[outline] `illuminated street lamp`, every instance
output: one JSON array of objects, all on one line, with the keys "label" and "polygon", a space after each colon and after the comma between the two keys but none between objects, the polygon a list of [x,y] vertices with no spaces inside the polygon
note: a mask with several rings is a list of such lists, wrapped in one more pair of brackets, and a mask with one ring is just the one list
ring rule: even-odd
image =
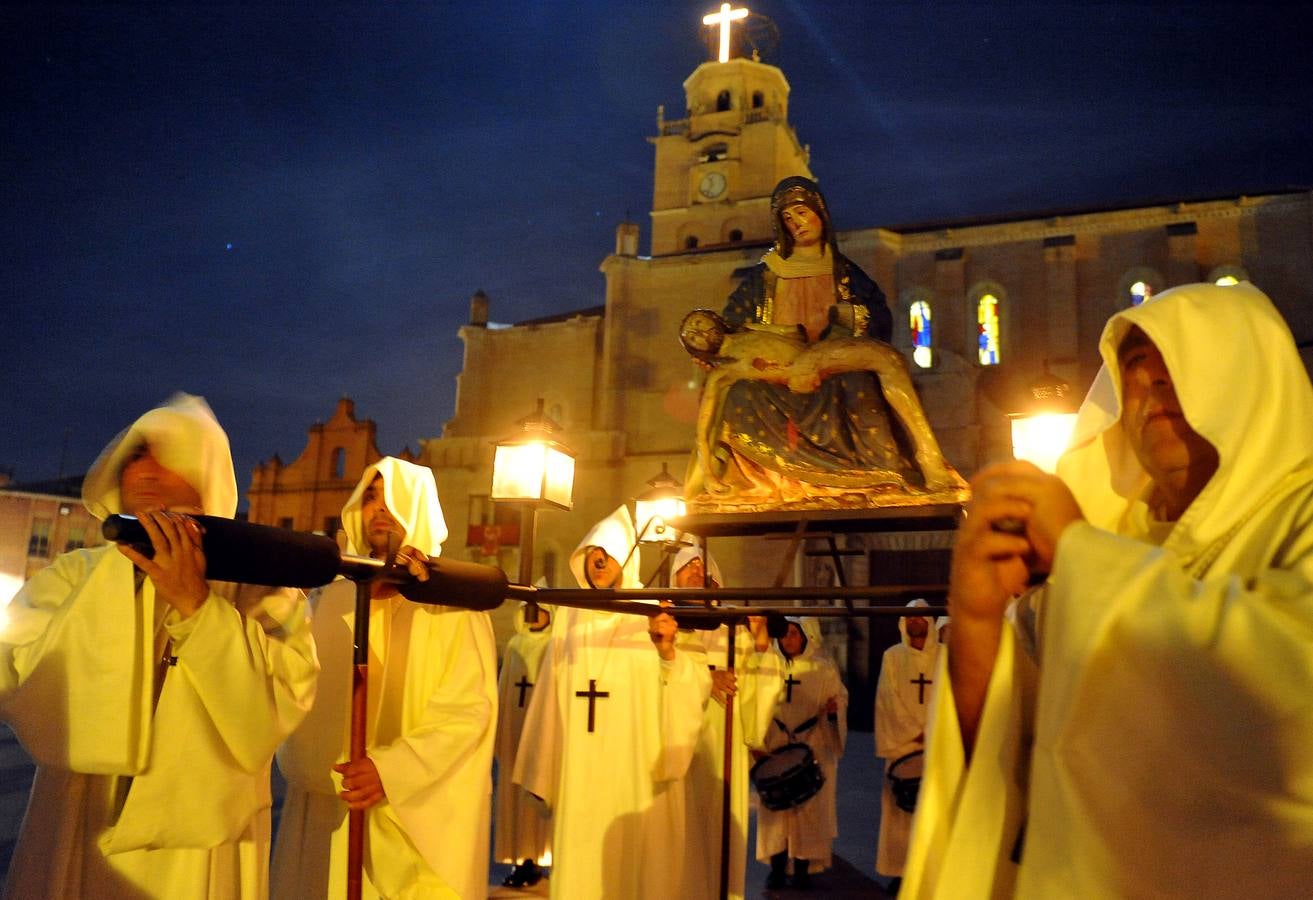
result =
[{"label": "illuminated street lamp", "polygon": [[634,521],[641,524],[638,541],[645,543],[678,541],[680,532],[668,524],[672,520],[682,517],[686,510],[682,483],[669,473],[667,464],[663,462],[661,472],[648,481],[649,489],[635,497]]},{"label": "illuminated street lamp", "polygon": [[645,584],[656,582],[661,586],[669,586],[669,569],[674,555],[681,544],[682,532],[669,523],[685,514],[685,505],[682,483],[669,473],[667,464],[663,462],[661,472],[648,481],[649,489],[634,497],[633,519],[637,527],[637,537],[622,566],[626,565],[642,543],[662,543],[663,561]]},{"label": "illuminated street lamp", "polygon": [[1010,414],[1013,456],[1017,459],[1029,461],[1047,472],[1053,472],[1060,455],[1067,449],[1076,420],[1076,407],[1070,385],[1049,371],[1046,359],[1041,374],[1030,387],[1030,399],[1023,410]]},{"label": "illuminated street lamp", "polygon": [[[565,510],[571,509],[575,459],[571,451],[552,437],[562,427],[544,413],[544,401],[539,397],[535,412],[517,422],[521,432],[495,443],[491,496],[492,501],[521,504],[519,584],[529,585],[532,581],[533,556],[537,510],[545,505]],[[533,622],[537,617],[537,605],[530,603],[526,609],[526,619]]]},{"label": "illuminated street lamp", "polygon": [[562,427],[544,413],[544,401],[539,397],[535,412],[517,422],[522,432],[495,443],[491,498],[495,501],[547,504],[566,510],[571,509],[574,471],[574,454],[551,436]]}]

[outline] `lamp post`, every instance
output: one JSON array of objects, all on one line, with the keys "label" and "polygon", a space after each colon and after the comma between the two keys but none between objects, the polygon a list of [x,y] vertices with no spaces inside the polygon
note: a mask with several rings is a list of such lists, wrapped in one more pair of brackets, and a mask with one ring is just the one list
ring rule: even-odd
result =
[{"label": "lamp post", "polygon": [[1017,459],[1029,461],[1047,472],[1054,472],[1059,457],[1067,448],[1076,420],[1076,404],[1070,385],[1050,371],[1045,359],[1042,374],[1030,385],[1030,397],[1024,408],[1010,415],[1013,456]]},{"label": "lamp post", "polygon": [[[521,505],[519,584],[531,584],[537,510],[544,505],[566,510],[571,509],[575,459],[571,451],[551,436],[562,428],[544,412],[544,399],[538,398],[535,412],[518,421],[520,432],[495,443],[491,495],[492,501],[514,503]],[[527,620],[534,621],[538,616],[537,604],[529,603],[525,610]]]},{"label": "lamp post", "polygon": [[669,564],[673,553],[681,538],[681,532],[670,524],[671,520],[677,519],[685,514],[685,504],[682,483],[669,473],[667,464],[663,462],[661,472],[646,482],[650,488],[634,497],[634,519],[637,529],[637,541],[630,553],[636,552],[641,543],[659,543],[663,545],[663,561],[649,581],[656,580],[661,576],[661,586],[669,586]]}]

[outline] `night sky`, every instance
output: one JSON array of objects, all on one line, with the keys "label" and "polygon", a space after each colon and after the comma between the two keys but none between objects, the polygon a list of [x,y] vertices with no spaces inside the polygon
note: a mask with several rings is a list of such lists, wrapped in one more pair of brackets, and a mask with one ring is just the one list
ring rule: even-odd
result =
[{"label": "night sky", "polygon": [[[177,389],[205,395],[232,437],[242,492],[257,460],[299,455],[310,423],[328,418],[340,394],[355,398],[358,415],[376,419],[383,453],[440,433],[453,408],[462,348],[457,336],[474,289],[488,291],[494,321],[514,321],[602,303],[605,282],[597,270],[626,214],[641,222],[646,253],[656,106],[683,117],[682,81],[706,56],[699,20],[719,2],[577,1],[555,3],[337,3],[38,5],[0,8],[0,228],[1,322],[0,465],[24,481],[82,472],[111,435]],[[748,7],[773,19],[782,37],[773,58],[792,83],[791,121],[811,152],[840,229],[1249,193],[1313,184],[1313,72],[1308,9],[1253,3],[858,3],[763,0]]]}]

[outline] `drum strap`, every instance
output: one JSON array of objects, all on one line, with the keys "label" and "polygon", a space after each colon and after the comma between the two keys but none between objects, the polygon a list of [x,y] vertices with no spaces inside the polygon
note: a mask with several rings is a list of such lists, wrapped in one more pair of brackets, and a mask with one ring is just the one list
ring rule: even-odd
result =
[{"label": "drum strap", "polygon": [[791,742],[796,742],[796,736],[804,734],[812,729],[819,723],[819,716],[813,716],[803,722],[794,729],[790,729],[784,722],[777,718],[773,720],[778,727],[787,734]]}]

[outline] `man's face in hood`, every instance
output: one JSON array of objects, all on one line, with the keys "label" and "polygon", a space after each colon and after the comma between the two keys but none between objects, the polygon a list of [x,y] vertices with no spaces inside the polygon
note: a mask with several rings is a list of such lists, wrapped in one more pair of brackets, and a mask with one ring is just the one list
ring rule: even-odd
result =
[{"label": "man's face in hood", "polygon": [[[675,585],[680,588],[702,588],[704,583],[704,572],[702,560],[695,556],[675,573]],[[706,577],[706,587],[719,587],[718,582],[712,577]]]},{"label": "man's face in hood", "polygon": [[928,634],[929,626],[929,621],[927,618],[918,616],[907,616],[905,620],[907,634],[912,638],[923,638]]},{"label": "man's face in hood", "polygon": [[158,461],[147,445],[143,444],[130,454],[120,473],[120,483],[121,505],[124,512],[136,516],[148,510],[161,509],[200,512],[202,504],[199,492],[180,475],[165,467]]},{"label": "man's face in hood", "polygon": [[383,477],[375,476],[361,498],[361,520],[372,557],[379,558],[385,557],[389,548],[389,538],[395,534],[398,545],[406,538],[404,529],[387,508],[385,501]]},{"label": "man's face in hood", "polygon": [[622,571],[619,561],[609,555],[605,549],[596,546],[588,548],[585,558],[585,566],[586,578],[594,589],[608,589],[614,587],[621,579]]},{"label": "man's face in hood", "polygon": [[1131,329],[1119,347],[1118,358],[1122,388],[1122,429],[1135,455],[1155,485],[1155,491],[1166,502],[1167,518],[1177,519],[1217,470],[1218,454],[1209,442],[1192,429],[1185,417],[1161,352],[1140,328]]}]

